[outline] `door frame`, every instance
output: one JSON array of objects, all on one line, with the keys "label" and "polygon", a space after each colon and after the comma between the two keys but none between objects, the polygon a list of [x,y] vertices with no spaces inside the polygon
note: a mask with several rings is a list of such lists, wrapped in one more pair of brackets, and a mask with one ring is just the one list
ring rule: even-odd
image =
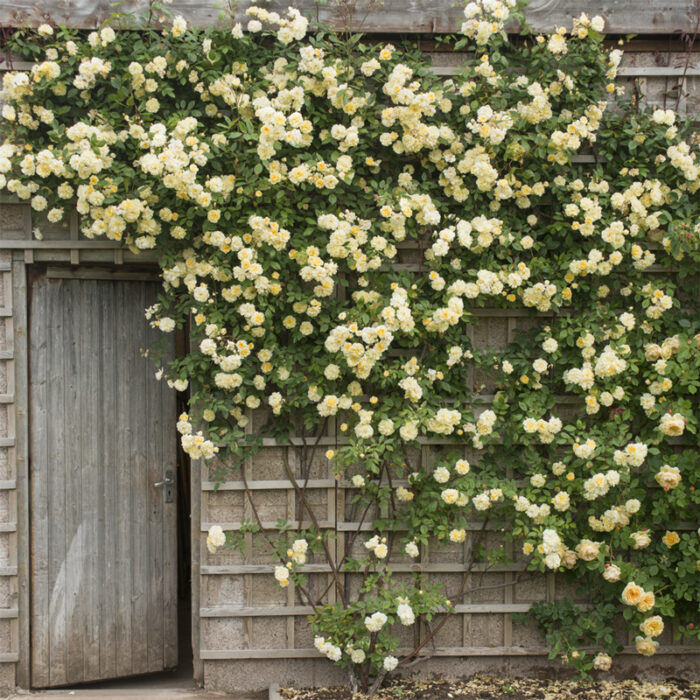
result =
[{"label": "door frame", "polygon": [[[127,266],[156,268],[157,260],[151,252],[145,251],[135,254],[118,242],[105,239],[89,240],[81,237],[78,213],[73,211],[66,225],[45,230],[43,240],[34,239],[33,232],[32,210],[28,204],[14,196],[2,194],[0,200],[5,210],[5,217],[0,226],[0,275],[5,287],[5,304],[0,313],[6,320],[6,351],[0,353],[0,359],[7,362],[7,388],[8,439],[0,438],[0,446],[8,449],[8,471],[14,484],[8,485],[9,505],[8,523],[0,523],[1,532],[7,533],[9,541],[9,558],[7,567],[0,567],[0,575],[9,581],[10,600],[16,603],[16,611],[9,610],[2,616],[10,618],[10,652],[0,653],[0,664],[15,664],[15,686],[30,689],[30,619],[29,476],[28,415],[29,408],[28,325],[28,298],[27,289],[28,267],[38,262],[63,265],[73,269],[80,265],[99,266],[103,271],[124,274]],[[191,524],[191,634],[194,682],[201,686],[204,679],[203,662],[200,657],[200,616],[201,475],[197,464],[192,464],[190,480],[191,496],[190,520]]]},{"label": "door frame", "polygon": [[[98,269],[102,279],[158,279],[153,273],[155,261],[144,255],[136,256],[108,241],[79,241],[73,235],[70,240],[44,242],[31,239],[31,211],[22,203],[25,237],[17,240],[17,233],[7,235],[5,228],[0,228],[0,277],[5,276],[5,311],[0,313],[7,320],[6,351],[0,353],[0,359],[8,360],[7,373],[7,394],[13,398],[7,400],[8,428],[8,470],[13,477],[14,487],[10,494],[8,519],[15,520],[2,529],[9,534],[9,566],[0,568],[0,576],[9,576],[10,599],[16,603],[16,612],[1,616],[10,618],[10,652],[0,654],[0,663],[13,663],[15,667],[15,686],[25,689],[31,689],[31,589],[29,443],[30,378],[29,355],[29,282],[32,266],[36,263],[58,263],[56,271],[63,270],[66,277],[81,276],[79,264],[96,265],[90,274],[95,275]],[[203,684],[203,663],[199,654],[200,560],[200,540],[201,476],[195,464],[190,470],[190,567],[191,647],[194,683]]]},{"label": "door frame", "polygon": [[[28,344],[28,395],[29,409],[27,413],[27,420],[28,430],[27,434],[29,455],[28,466],[29,481],[28,488],[29,541],[28,545],[29,607],[29,653],[30,657],[29,680],[31,687],[49,687],[55,686],[55,682],[48,677],[44,678],[49,671],[48,665],[48,648],[41,653],[42,661],[40,668],[44,668],[41,680],[37,676],[37,669],[35,665],[37,650],[34,646],[36,635],[43,637],[47,634],[47,630],[52,628],[52,618],[35,617],[37,601],[33,599],[37,590],[41,599],[47,594],[45,587],[35,576],[35,567],[37,562],[34,558],[38,552],[44,551],[44,546],[40,540],[34,541],[33,527],[41,527],[41,522],[32,520],[37,510],[46,510],[42,494],[36,491],[32,482],[33,477],[43,478],[39,472],[35,472],[32,466],[33,462],[32,452],[34,444],[32,421],[35,407],[32,385],[32,374],[34,370],[32,363],[38,357],[32,357],[32,350],[33,334],[45,335],[41,327],[32,317],[32,309],[40,310],[36,305],[35,294],[40,294],[37,284],[46,286],[46,294],[52,294],[51,290],[62,284],[71,285],[70,289],[74,290],[73,294],[78,293],[83,302],[90,304],[89,297],[85,297],[85,292],[83,285],[92,284],[102,285],[100,294],[104,295],[104,303],[109,304],[113,294],[126,293],[130,299],[132,294],[127,290],[136,289],[135,285],[139,285],[138,289],[142,289],[142,285],[146,283],[151,291],[147,293],[153,296],[156,285],[160,279],[156,269],[152,267],[143,267],[118,270],[91,266],[71,267],[46,264],[37,264],[26,267],[27,308],[28,312],[27,320],[28,328],[27,338]],[[161,478],[162,472],[156,463],[148,462],[147,470],[138,476],[139,481],[145,477],[149,487],[146,494],[137,498],[139,504],[138,509],[143,511],[143,515],[147,519],[142,523],[143,537],[138,537],[138,527],[136,534],[137,540],[132,539],[131,549],[136,545],[138,550],[154,546],[150,536],[155,535],[157,551],[161,551],[161,547],[158,543],[161,537],[166,537],[169,544],[165,546],[164,541],[162,550],[164,558],[161,564],[163,568],[161,573],[169,572],[164,580],[152,578],[157,572],[151,570],[151,565],[146,569],[137,574],[134,580],[149,599],[159,586],[164,586],[160,594],[165,594],[162,600],[163,613],[154,613],[159,618],[163,616],[162,622],[165,627],[166,635],[162,639],[162,647],[157,644],[153,647],[145,647],[149,661],[148,665],[154,672],[177,666],[180,654],[172,655],[173,645],[177,648],[180,637],[180,599],[178,594],[180,585],[181,547],[179,538],[182,536],[189,537],[187,524],[182,518],[177,496],[172,504],[167,505],[160,491],[152,493],[150,487],[152,482]],[[164,449],[168,457],[162,466],[163,470],[172,461],[178,462],[178,450],[177,443],[173,442],[177,434],[174,429],[174,423],[177,412],[175,395],[164,386],[159,386],[156,381],[154,385],[156,405],[166,407],[168,412],[158,419],[168,446]],[[127,667],[109,669],[106,676],[102,679],[100,667],[96,667],[86,675],[82,672],[77,673],[80,677],[71,679],[68,670],[72,661],[77,661],[73,655],[68,655],[67,646],[62,657],[67,665],[65,681],[61,680],[62,674],[59,670],[59,685],[78,686],[85,682],[98,682],[107,681],[113,678],[128,678],[146,671],[146,667],[141,671],[136,668],[140,663],[141,656],[136,657],[133,664],[127,663]],[[130,340],[131,353],[138,353],[138,347],[144,347],[144,333],[152,335],[153,331],[148,329],[147,322],[143,317],[143,310],[137,299],[129,302],[127,315],[121,319],[130,325],[135,323],[137,330],[142,324],[142,329],[139,333],[139,340],[137,344]],[[138,621],[133,618],[133,609],[131,624],[122,632],[135,635],[143,635],[142,643],[146,643],[145,637],[147,629],[150,639],[150,617],[152,608],[147,608],[149,621],[147,626],[145,620]],[[93,584],[83,578],[84,574],[90,578],[88,571],[92,566],[88,558],[84,563],[89,568],[82,572],[77,574],[76,582],[81,581],[89,587],[85,591],[89,598]],[[150,507],[162,502],[158,507],[160,515],[154,532],[149,513]],[[74,623],[78,622],[85,613],[89,617],[99,614],[96,608],[91,608],[88,602],[88,608],[83,607]],[[152,377],[152,373],[148,368],[149,360],[145,360],[140,372]],[[84,632],[79,632],[77,640],[79,646],[81,638],[84,645],[88,643]],[[173,472],[179,482],[180,472],[173,466]],[[92,315],[87,305],[80,313]],[[112,624],[116,624],[116,620],[109,616],[103,619],[109,623],[112,619]],[[91,510],[92,514],[87,513],[87,518],[97,518],[97,514]],[[66,636],[65,644],[74,643],[72,637]],[[41,429],[39,425],[37,437],[42,445]],[[150,603],[159,607],[158,598],[154,598]],[[66,635],[71,624],[69,618],[66,622]],[[175,338],[172,338],[173,352],[175,351]],[[116,532],[116,521],[110,527]],[[133,563],[134,549],[129,555]],[[176,494],[180,493],[177,485],[174,490]],[[96,361],[99,366],[101,362],[98,356]],[[58,525],[63,516],[57,514],[59,520]],[[82,342],[83,351],[88,349]],[[146,552],[146,559],[143,563],[150,560]],[[50,523],[53,515],[48,513]],[[71,309],[67,308],[71,316],[73,316]],[[42,472],[46,469],[47,465],[43,465]],[[98,595],[94,589],[92,595]],[[159,658],[162,652],[165,658]],[[104,283],[120,283],[104,285]],[[69,478],[68,471],[65,478]],[[77,508],[80,510],[79,500]],[[52,422],[49,417],[49,426]],[[38,323],[43,323],[39,318]],[[50,318],[45,320],[50,323]],[[105,624],[101,620],[100,625]],[[154,668],[154,664],[160,668]],[[147,304],[152,302],[141,302]],[[60,487],[60,482],[56,484]],[[90,621],[86,618],[85,622]]]}]

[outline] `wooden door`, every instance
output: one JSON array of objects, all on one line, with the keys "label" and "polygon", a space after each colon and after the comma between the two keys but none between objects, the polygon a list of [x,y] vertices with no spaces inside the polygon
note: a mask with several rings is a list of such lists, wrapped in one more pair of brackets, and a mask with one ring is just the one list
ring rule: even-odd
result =
[{"label": "wooden door", "polygon": [[31,284],[30,333],[31,678],[33,687],[59,686],[159,671],[177,664],[177,548],[175,487],[170,503],[167,488],[154,486],[169,470],[176,479],[175,392],[154,378],[155,364],[141,352],[162,334],[149,328],[143,310],[156,300],[157,282],[89,279],[52,279],[42,276]]}]

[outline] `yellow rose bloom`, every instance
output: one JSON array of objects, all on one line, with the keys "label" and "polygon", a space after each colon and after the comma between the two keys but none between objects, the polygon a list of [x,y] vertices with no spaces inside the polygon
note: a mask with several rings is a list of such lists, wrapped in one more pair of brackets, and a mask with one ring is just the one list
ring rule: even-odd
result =
[{"label": "yellow rose bloom", "polygon": [[646,619],[640,626],[640,629],[646,637],[657,637],[661,635],[664,629],[664,622],[660,615],[656,615]]},{"label": "yellow rose bloom", "polygon": [[629,582],[621,594],[623,602],[627,605],[637,605],[641,600],[644,594],[644,592],[642,588],[633,582]]},{"label": "yellow rose bloom", "polygon": [[673,531],[667,531],[663,537],[662,540],[665,545],[670,548],[679,543],[680,542],[680,538],[677,532]]},{"label": "yellow rose bloom", "polygon": [[659,643],[647,637],[636,636],[635,641],[635,646],[638,653],[645,656],[653,656],[656,652]]},{"label": "yellow rose bloom", "polygon": [[655,602],[655,596],[653,592],[644,592],[641,599],[637,604],[637,609],[641,612],[647,612],[654,608]]}]

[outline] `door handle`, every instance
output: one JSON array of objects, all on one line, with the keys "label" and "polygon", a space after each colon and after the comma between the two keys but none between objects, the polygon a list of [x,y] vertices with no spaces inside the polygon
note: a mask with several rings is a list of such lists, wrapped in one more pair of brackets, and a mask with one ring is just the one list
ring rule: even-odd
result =
[{"label": "door handle", "polygon": [[167,470],[164,475],[163,480],[155,482],[153,486],[157,488],[161,488],[164,487],[165,493],[165,502],[168,503],[173,502],[174,490],[173,488],[174,484],[173,470]]}]

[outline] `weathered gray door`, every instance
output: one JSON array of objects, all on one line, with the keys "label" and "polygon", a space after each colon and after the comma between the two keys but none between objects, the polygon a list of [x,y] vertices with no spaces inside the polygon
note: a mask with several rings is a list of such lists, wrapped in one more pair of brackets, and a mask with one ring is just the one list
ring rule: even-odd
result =
[{"label": "weathered gray door", "polygon": [[177,665],[177,550],[175,497],[168,501],[167,487],[154,487],[167,471],[176,476],[175,396],[165,383],[154,380],[155,363],[141,354],[161,334],[149,328],[143,310],[156,300],[157,282],[89,279],[51,279],[43,276],[31,284],[30,339],[31,648],[31,674],[33,687],[57,686],[158,671]]}]

